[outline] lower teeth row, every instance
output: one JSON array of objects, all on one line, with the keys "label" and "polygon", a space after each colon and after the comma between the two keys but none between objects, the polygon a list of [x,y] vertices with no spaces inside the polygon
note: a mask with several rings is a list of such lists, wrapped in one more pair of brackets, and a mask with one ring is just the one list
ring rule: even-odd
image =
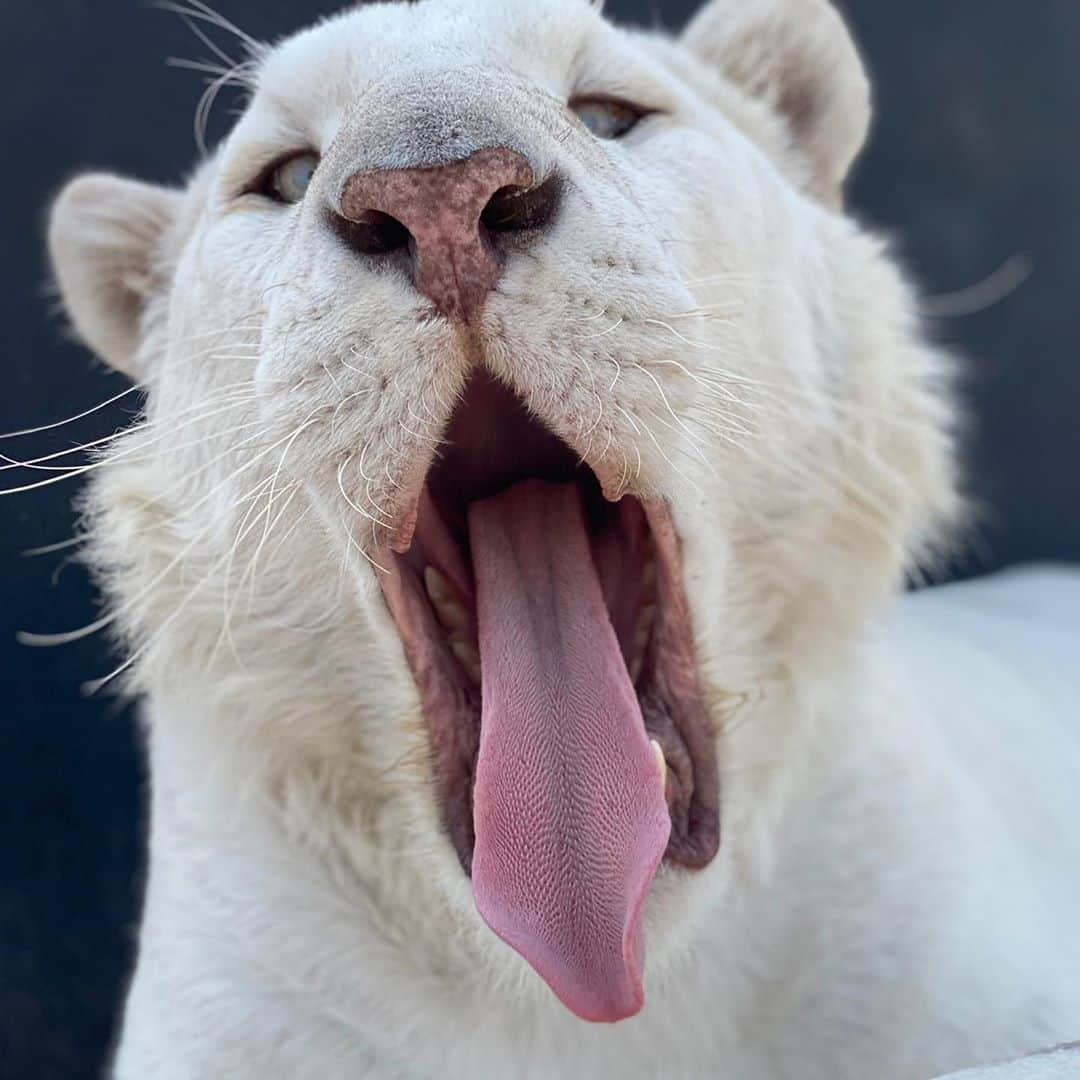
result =
[{"label": "lower teeth row", "polygon": [[448,645],[462,668],[475,685],[480,683],[480,656],[471,632],[471,620],[465,607],[457,598],[457,592],[440,572],[430,565],[424,572],[424,581],[427,594],[440,625],[448,634]]},{"label": "lower teeth row", "polygon": [[[471,620],[465,607],[457,597],[457,592],[444,576],[431,565],[424,570],[425,589],[439,623],[447,633],[449,647],[465,672],[476,685],[481,681],[480,656],[472,634]],[[642,602],[635,625],[629,674],[632,682],[636,683],[641,673],[646,648],[655,618],[656,570],[655,559],[650,559],[643,570],[642,581]]]}]

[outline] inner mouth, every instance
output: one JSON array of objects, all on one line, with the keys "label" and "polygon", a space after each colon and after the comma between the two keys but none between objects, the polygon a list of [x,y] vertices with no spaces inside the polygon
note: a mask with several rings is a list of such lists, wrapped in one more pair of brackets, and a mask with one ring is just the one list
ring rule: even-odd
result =
[{"label": "inner mouth", "polygon": [[382,582],[421,698],[434,758],[434,774],[445,826],[465,872],[471,875],[478,908],[491,927],[530,962],[569,1008],[587,1020],[619,1020],[642,1007],[640,910],[660,859],[692,869],[707,865],[719,847],[719,791],[714,744],[699,686],[676,534],[665,507],[627,495],[615,504],[604,499],[595,473],[504,386],[479,373],[469,382],[420,493],[411,543]]}]

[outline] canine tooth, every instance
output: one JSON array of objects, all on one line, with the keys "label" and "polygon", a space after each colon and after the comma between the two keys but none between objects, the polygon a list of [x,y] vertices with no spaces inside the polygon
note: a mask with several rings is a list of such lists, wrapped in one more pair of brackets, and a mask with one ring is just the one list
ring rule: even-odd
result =
[{"label": "canine tooth", "polygon": [[667,769],[667,763],[662,749],[657,741],[652,739],[650,743],[660,771],[662,786],[666,789]]},{"label": "canine tooth", "polygon": [[449,584],[443,575],[432,566],[425,567],[424,576],[425,586],[429,596],[435,602],[444,602],[453,598]]},{"label": "canine tooth", "polygon": [[425,586],[430,600],[441,625],[449,631],[466,630],[471,626],[469,616],[463,605],[458,602],[454,592],[448,582],[437,570],[429,566],[424,571]]},{"label": "canine tooth", "polygon": [[470,677],[474,683],[479,683],[481,679],[480,664],[480,657],[478,652],[471,642],[462,636],[456,634],[451,637],[449,643],[452,651],[462,667]]}]

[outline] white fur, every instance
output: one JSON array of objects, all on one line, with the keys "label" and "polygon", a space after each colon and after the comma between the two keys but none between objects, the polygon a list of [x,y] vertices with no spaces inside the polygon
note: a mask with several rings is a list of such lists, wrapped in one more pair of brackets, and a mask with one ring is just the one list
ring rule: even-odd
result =
[{"label": "white fur", "polygon": [[[841,22],[822,0],[714,1],[680,42],[612,29],[584,0],[430,0],[350,11],[258,56],[256,93],[236,129],[185,189],[168,197],[103,176],[75,181],[54,210],[51,247],[73,322],[93,347],[148,386],[148,420],[113,446],[87,504],[91,552],[134,660],[122,675],[143,700],[152,773],[151,867],[136,970],[115,1069],[118,1077],[735,1077],[750,1080],[910,1080],[1074,1038],[1080,1029],[1078,786],[1076,575],[1018,577],[895,600],[904,576],[956,522],[946,363],[919,335],[912,296],[881,245],[839,211],[841,183],[867,127],[866,79]],[[649,897],[645,1012],[608,1029],[578,1022],[481,922],[434,805],[420,705],[373,567],[405,475],[424,460],[476,358],[441,320],[417,320],[418,298],[404,279],[374,272],[333,237],[320,216],[353,170],[447,160],[495,138],[568,177],[568,194],[550,236],[509,265],[485,312],[486,361],[615,488],[669,498],[680,534],[703,680],[712,706],[723,776],[722,850],[701,873],[662,868]],[[567,114],[568,96],[609,92],[664,111],[620,143],[598,143]],[[269,160],[310,146],[324,158],[303,206],[285,208],[237,194]],[[422,119],[455,120],[463,134],[432,143]]]}]

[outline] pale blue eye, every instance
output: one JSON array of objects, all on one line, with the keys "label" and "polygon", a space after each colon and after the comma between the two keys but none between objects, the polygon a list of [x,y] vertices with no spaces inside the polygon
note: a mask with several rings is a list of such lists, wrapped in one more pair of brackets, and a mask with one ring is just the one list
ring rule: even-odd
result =
[{"label": "pale blue eye", "polygon": [[602,139],[615,139],[627,134],[639,121],[643,115],[642,111],[630,105],[617,101],[598,99],[588,99],[572,102],[570,106],[585,127],[595,136]]},{"label": "pale blue eye", "polygon": [[271,178],[272,194],[284,203],[298,203],[303,199],[319,162],[319,156],[313,153],[302,153],[284,162],[275,169]]}]

